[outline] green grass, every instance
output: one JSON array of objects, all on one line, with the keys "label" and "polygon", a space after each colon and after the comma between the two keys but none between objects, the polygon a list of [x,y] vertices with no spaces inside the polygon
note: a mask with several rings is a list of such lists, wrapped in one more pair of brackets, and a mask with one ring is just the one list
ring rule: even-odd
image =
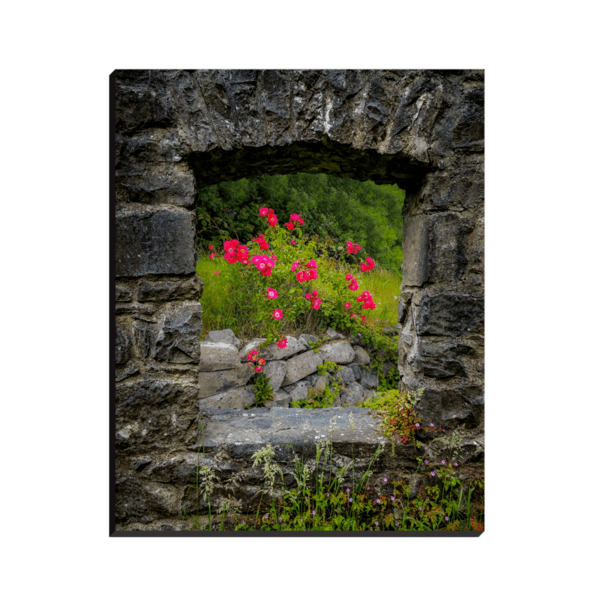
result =
[{"label": "green grass", "polygon": [[[212,259],[205,257],[196,264],[196,272],[204,282],[202,298],[204,332],[230,328],[240,339],[248,339],[261,336],[261,323],[253,318],[254,313],[249,309],[250,299],[240,287],[238,278],[239,264],[230,264],[221,258]],[[361,284],[357,296],[363,289],[370,291],[377,306],[374,311],[367,311],[367,324],[388,327],[397,324],[397,304],[402,282],[401,277],[392,272],[376,266],[372,271],[360,274],[358,278]],[[291,335],[302,333],[321,333],[317,328],[314,310],[304,322],[286,323],[285,332]],[[313,286],[325,297],[334,292],[323,280],[317,280]],[[341,279],[349,269],[330,260],[330,268],[338,271]]]}]

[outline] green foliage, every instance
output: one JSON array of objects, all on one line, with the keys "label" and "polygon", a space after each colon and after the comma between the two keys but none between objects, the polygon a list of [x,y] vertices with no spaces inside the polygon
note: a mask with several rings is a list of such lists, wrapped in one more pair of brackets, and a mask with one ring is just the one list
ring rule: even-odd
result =
[{"label": "green foliage", "polygon": [[399,442],[403,444],[411,443],[415,445],[420,446],[414,435],[419,430],[434,431],[436,428],[422,427],[416,412],[415,406],[425,389],[420,389],[415,392],[411,391],[401,393],[396,389],[384,392],[378,392],[371,398],[363,402],[361,406],[378,411],[381,418],[380,424],[381,432],[395,442]]},{"label": "green foliage", "polygon": [[255,376],[254,381],[256,401],[256,406],[264,406],[265,402],[272,401],[274,397],[274,393],[269,378],[262,373],[262,372]]},{"label": "green foliage", "polygon": [[[340,468],[333,467],[333,449],[331,441],[322,440],[317,443],[315,460],[307,463],[294,454],[293,482],[286,486],[282,470],[275,461],[275,453],[270,444],[255,453],[253,466],[262,466],[264,485],[255,517],[241,516],[234,506],[229,514],[229,503],[225,503],[218,523],[201,524],[196,518],[195,528],[201,530],[225,530],[250,531],[484,531],[484,479],[460,476],[458,470],[444,461],[429,463],[423,476],[428,483],[414,487],[406,476],[398,474],[372,483],[372,465],[383,452],[380,445],[371,458],[365,472],[358,480],[354,477],[353,462]],[[419,470],[426,462],[419,458]],[[263,506],[263,497],[271,499]],[[376,483],[380,491],[373,489]]]},{"label": "green foliage", "polygon": [[370,181],[364,182],[322,174],[297,173],[292,175],[262,175],[255,178],[223,183],[201,189],[198,193],[197,207],[198,225],[198,240],[204,249],[210,244],[221,250],[225,239],[235,238],[246,244],[263,229],[257,210],[262,206],[272,207],[277,215],[302,214],[307,224],[305,235],[331,239],[331,254],[352,264],[356,257],[345,255],[345,244],[348,239],[370,249],[371,256],[386,269],[398,273],[402,262],[403,219],[402,214],[405,192],[394,185],[377,185]]},{"label": "green foliage", "polygon": [[[280,339],[283,331],[292,334],[298,333],[323,332],[329,327],[344,331],[360,331],[359,314],[363,316],[367,325],[390,324],[397,320],[396,297],[391,292],[399,293],[402,279],[376,266],[373,270],[364,272],[355,265],[348,265],[328,255],[328,240],[305,237],[304,228],[297,226],[291,232],[284,226],[266,228],[263,241],[269,246],[262,251],[258,242],[251,241],[248,247],[248,264],[230,263],[221,257],[205,258],[198,262],[196,270],[205,283],[202,296],[205,330],[230,328],[243,338],[257,336],[266,337],[269,343]],[[380,297],[372,292],[376,308],[364,310],[357,299],[362,292],[374,289],[384,280],[389,289]],[[264,276],[249,259],[264,255],[277,258],[269,274]],[[309,269],[308,263],[317,265],[317,279],[302,281],[297,280],[298,273]],[[358,286],[358,290],[351,290],[347,275],[351,275]],[[319,303],[317,307],[307,297],[318,292]],[[274,308],[283,310],[283,319],[274,319]],[[276,289],[278,298],[268,298],[267,288]],[[358,254],[358,261],[366,260],[366,250]]]}]

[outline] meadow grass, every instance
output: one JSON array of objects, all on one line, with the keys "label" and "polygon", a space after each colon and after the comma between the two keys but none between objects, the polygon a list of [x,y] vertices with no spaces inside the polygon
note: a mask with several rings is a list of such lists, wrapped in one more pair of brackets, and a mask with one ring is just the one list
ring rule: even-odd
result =
[{"label": "meadow grass", "polygon": [[[204,333],[214,330],[232,329],[239,338],[246,340],[261,335],[261,322],[255,319],[253,311],[249,310],[251,293],[240,286],[239,273],[239,265],[228,263],[221,258],[211,259],[205,256],[196,264],[196,272],[204,282],[202,298]],[[377,265],[373,270],[357,276],[360,286],[357,297],[362,290],[370,291],[377,306],[376,310],[363,312],[367,317],[366,324],[382,327],[388,327],[398,324],[397,304],[402,282],[402,277]],[[285,323],[285,333],[292,335],[300,333],[321,333],[316,328],[315,314],[311,311],[304,322]],[[342,279],[349,268],[330,259],[328,266],[332,271],[336,271]],[[315,284],[322,296],[333,295],[333,289],[324,279]]]}]

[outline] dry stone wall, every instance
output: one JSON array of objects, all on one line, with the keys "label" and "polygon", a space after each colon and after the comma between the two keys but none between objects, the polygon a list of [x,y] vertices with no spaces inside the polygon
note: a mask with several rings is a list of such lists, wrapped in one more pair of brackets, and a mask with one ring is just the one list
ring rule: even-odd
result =
[{"label": "dry stone wall", "polygon": [[[247,359],[249,353],[255,349],[266,361],[263,371],[270,381],[275,397],[263,405],[267,408],[275,407],[289,408],[292,403],[308,399],[310,390],[323,391],[327,385],[333,381],[334,375],[318,375],[318,366],[328,361],[340,367],[335,379],[339,379],[339,389],[331,407],[355,407],[372,395],[379,383],[379,375],[368,368],[371,358],[358,337],[348,339],[329,328],[326,341],[315,350],[309,344],[318,340],[315,336],[303,334],[298,337],[287,336],[287,348],[279,348],[276,344],[260,347],[266,340],[259,337],[242,346],[232,330],[212,331],[207,334],[207,341],[201,342],[201,359],[199,365],[198,389],[199,407],[201,413],[206,409],[245,409],[257,405],[254,384],[247,385],[255,373],[255,364]],[[382,375],[394,366],[390,363],[382,366]]]},{"label": "dry stone wall", "polygon": [[[114,159],[115,323],[115,394],[117,522],[126,523],[140,515],[167,515],[180,500],[187,483],[170,480],[167,488],[158,476],[142,477],[150,460],[169,460],[196,447],[200,424],[198,411],[202,321],[201,282],[193,270],[196,260],[194,239],[196,190],[207,185],[265,173],[322,172],[382,183],[395,183],[407,191],[402,295],[399,307],[399,366],[402,388],[426,388],[421,407],[424,415],[449,428],[462,427],[479,439],[483,431],[484,297],[484,80],[482,71],[390,70],[292,70],[282,71],[196,70],[120,71],[111,74],[114,139]],[[243,382],[247,376],[242,364],[236,371],[236,382]]]}]

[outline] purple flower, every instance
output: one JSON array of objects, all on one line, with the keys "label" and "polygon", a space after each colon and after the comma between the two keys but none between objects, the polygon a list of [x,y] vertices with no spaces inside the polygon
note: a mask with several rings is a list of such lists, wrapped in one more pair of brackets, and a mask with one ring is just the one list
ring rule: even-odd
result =
[{"label": "purple flower", "polygon": [[419,428],[420,426],[419,422],[418,424],[417,422],[415,425],[415,428]]},{"label": "purple flower", "polygon": [[316,513],[316,512],[314,509],[312,512],[313,517],[315,515]]},{"label": "purple flower", "polygon": [[375,526],[379,526],[379,524],[376,520],[375,522]]},{"label": "purple flower", "polygon": [[385,482],[386,484],[388,480],[385,476],[383,479],[384,484]]},{"label": "purple flower", "polygon": [[325,495],[328,497],[331,495],[328,493]]},{"label": "purple flower", "polygon": [[283,519],[282,517],[279,517],[279,521],[280,523],[284,520]]},{"label": "purple flower", "polygon": [[397,523],[396,521],[395,526],[398,527],[399,525],[398,521]]},{"label": "purple flower", "polygon": [[395,501],[395,497],[393,496],[390,497],[390,498],[393,503]]},{"label": "purple flower", "polygon": [[349,502],[353,503],[351,502],[353,502],[353,498],[349,498]]},{"label": "purple flower", "polygon": [[350,488],[347,488],[346,491],[346,493],[349,493],[350,492]]},{"label": "purple flower", "polygon": [[423,507],[419,507],[419,509],[418,507],[419,511],[423,511]]},{"label": "purple flower", "polygon": [[426,460],[423,462],[427,465],[430,463],[428,462],[430,461]]},{"label": "purple flower", "polygon": [[434,427],[434,423],[432,423],[434,422],[430,423],[430,427]]},{"label": "purple flower", "polygon": [[367,489],[368,492],[370,490],[370,486],[367,486],[366,490]]},{"label": "purple flower", "polygon": [[449,520],[450,520],[448,516],[445,516],[444,519],[447,523]]},{"label": "purple flower", "polygon": [[242,520],[242,525],[245,525],[246,524],[245,520]]},{"label": "purple flower", "polygon": [[442,465],[446,465],[446,461],[443,459],[442,458],[441,463]]},{"label": "purple flower", "polygon": [[376,502],[378,504],[380,504],[380,499],[377,499]]},{"label": "purple flower", "polygon": [[458,463],[456,461],[455,463],[454,461],[453,466],[458,467]]},{"label": "purple flower", "polygon": [[432,471],[431,474],[432,477],[435,477],[436,474],[435,471]]},{"label": "purple flower", "polygon": [[214,526],[213,524],[212,529],[215,530],[215,525]]}]

